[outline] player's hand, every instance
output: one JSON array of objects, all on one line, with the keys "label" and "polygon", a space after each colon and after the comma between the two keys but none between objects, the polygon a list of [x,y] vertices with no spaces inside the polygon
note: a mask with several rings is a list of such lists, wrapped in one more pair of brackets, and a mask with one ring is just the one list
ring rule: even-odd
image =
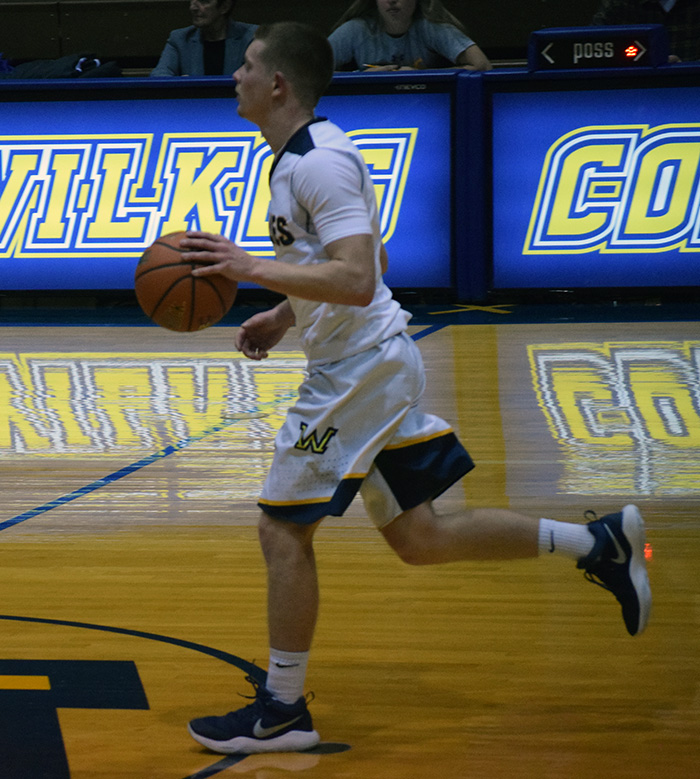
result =
[{"label": "player's hand", "polygon": [[203,276],[219,274],[235,281],[248,280],[254,262],[254,258],[227,238],[221,235],[217,235],[201,231],[188,231],[185,238],[180,242],[181,248],[185,250],[182,255],[183,260],[199,264],[192,271],[193,276]]},{"label": "player's hand", "polygon": [[291,324],[279,316],[277,308],[257,314],[245,321],[237,332],[235,340],[236,346],[248,359],[259,360],[267,358],[269,350],[280,342]]}]

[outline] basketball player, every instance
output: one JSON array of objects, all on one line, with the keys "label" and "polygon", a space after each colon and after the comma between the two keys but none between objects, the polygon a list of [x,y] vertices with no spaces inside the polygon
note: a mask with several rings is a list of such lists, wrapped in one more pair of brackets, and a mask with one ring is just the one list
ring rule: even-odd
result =
[{"label": "basketball player", "polygon": [[342,515],[359,489],[368,514],[391,547],[409,564],[426,564],[463,560],[537,557],[539,551],[569,555],[592,581],[612,591],[620,603],[626,628],[633,636],[645,629],[652,601],[644,560],[644,532],[641,516],[634,505],[584,525],[538,520],[506,510],[482,509],[442,517],[433,510],[433,499],[473,468],[470,457],[446,422],[417,409],[425,382],[420,353],[406,331],[408,318],[381,280],[388,261],[380,236],[373,184],[359,152],[336,125],[314,116],[314,107],[331,80],[334,54],[323,35],[296,22],[260,26],[235,77],[239,114],[257,125],[275,154],[271,176],[270,231],[277,259],[254,258],[224,237],[201,232],[188,232],[185,257],[203,264],[194,275],[222,274],[234,280],[252,282],[287,296],[282,303],[245,321],[237,333],[236,345],[248,359],[263,360],[291,326],[297,326],[308,361],[308,374],[278,436],[272,465],[260,498],[259,534],[268,572],[269,669],[265,686],[257,684],[255,702],[235,712],[192,720],[188,731],[201,744],[219,753],[248,753],[312,749],[319,741],[302,691],[318,609],[318,590],[313,547],[314,532],[325,515]]}]

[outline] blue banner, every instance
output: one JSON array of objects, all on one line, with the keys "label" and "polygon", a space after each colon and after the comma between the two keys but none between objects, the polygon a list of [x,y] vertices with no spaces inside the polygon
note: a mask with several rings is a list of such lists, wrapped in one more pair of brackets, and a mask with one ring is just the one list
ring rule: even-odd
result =
[{"label": "blue banner", "polygon": [[660,89],[589,89],[493,94],[493,279],[495,288],[700,286],[700,89],[680,87]]},{"label": "blue banner", "polygon": [[[92,289],[131,289],[138,257],[159,235],[186,229],[201,229],[226,235],[253,254],[273,257],[267,222],[271,152],[254,125],[238,118],[234,97],[207,96],[184,99],[177,89],[170,88],[165,97],[133,87],[133,99],[86,99],[74,89],[61,100],[9,100],[3,103],[3,133],[0,137],[0,288],[7,290]],[[318,111],[340,125],[358,146],[369,166],[379,205],[382,233],[391,259],[387,282],[397,287],[449,287],[451,283],[451,98],[449,92],[326,96]]]}]

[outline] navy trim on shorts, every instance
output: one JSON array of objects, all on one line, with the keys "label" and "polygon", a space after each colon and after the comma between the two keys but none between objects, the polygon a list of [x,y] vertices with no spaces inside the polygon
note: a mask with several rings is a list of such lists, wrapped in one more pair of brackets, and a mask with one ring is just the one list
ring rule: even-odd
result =
[{"label": "navy trim on shorts", "polygon": [[385,480],[403,511],[413,508],[425,502],[436,498],[475,467],[471,457],[452,431],[443,435],[403,447],[385,449],[375,458],[375,464]]},{"label": "navy trim on shorts", "polygon": [[257,505],[268,515],[274,518],[293,522],[302,525],[311,524],[328,516],[342,516],[356,495],[363,481],[363,478],[351,477],[342,480],[332,497],[328,500],[306,503],[296,502],[292,504],[266,503],[260,500]]}]

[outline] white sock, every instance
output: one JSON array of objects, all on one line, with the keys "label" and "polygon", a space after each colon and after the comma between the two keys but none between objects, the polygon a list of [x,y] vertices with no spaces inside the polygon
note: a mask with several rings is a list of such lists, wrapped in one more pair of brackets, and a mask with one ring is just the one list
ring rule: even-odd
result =
[{"label": "white sock", "polygon": [[266,688],[276,699],[289,704],[294,703],[303,695],[305,678],[310,652],[286,652],[270,648],[270,653]]},{"label": "white sock", "polygon": [[540,519],[539,528],[539,553],[560,553],[577,560],[585,556],[593,549],[594,537],[588,529],[586,524],[579,524],[563,522],[547,519]]}]

